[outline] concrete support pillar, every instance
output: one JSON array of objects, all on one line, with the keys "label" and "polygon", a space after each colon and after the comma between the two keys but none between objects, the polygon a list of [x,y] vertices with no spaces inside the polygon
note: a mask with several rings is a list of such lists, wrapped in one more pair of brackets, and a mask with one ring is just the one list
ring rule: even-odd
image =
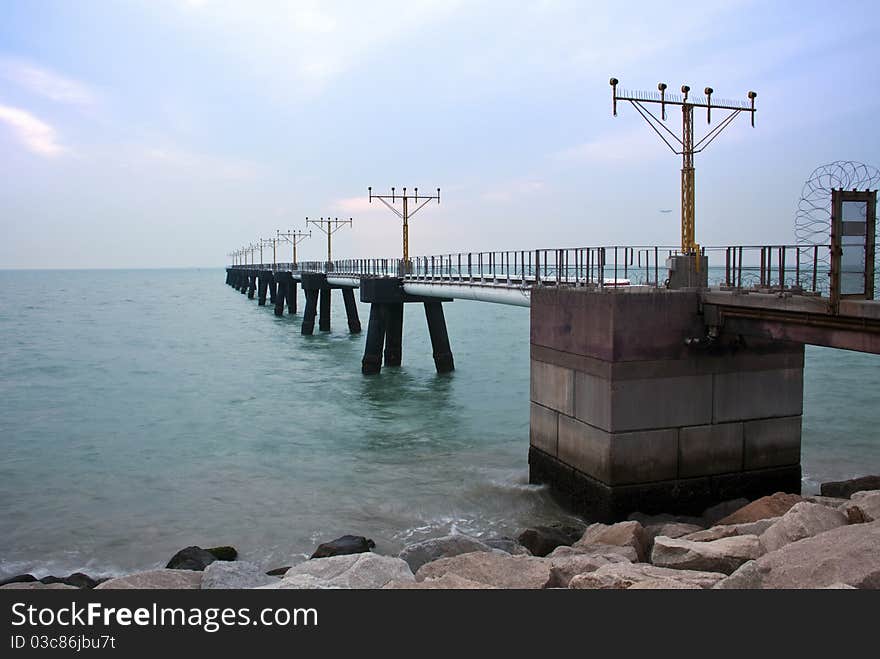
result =
[{"label": "concrete support pillar", "polygon": [[383,309],[385,317],[385,339],[384,366],[399,367],[402,361],[402,347],[403,313],[404,306],[402,302],[385,304]]},{"label": "concrete support pillar", "polygon": [[301,332],[304,335],[312,335],[317,314],[319,289],[304,289],[306,299],[306,303],[303,318]]},{"label": "concrete support pillar", "polygon": [[425,301],[424,306],[433,352],[433,356],[437,373],[444,373],[454,371],[454,362],[449,341],[442,304],[440,301]]},{"label": "concrete support pillar", "polygon": [[265,306],[266,302],[268,283],[268,273],[262,270],[259,274],[258,287],[258,306]]},{"label": "concrete support pillar", "polygon": [[230,269],[226,269],[226,282],[224,282],[228,285],[231,285],[232,270]]},{"label": "concrete support pillar", "polygon": [[548,484],[570,507],[596,521],[623,519],[632,512],[697,514],[718,502],[739,497],[752,499],[778,491],[799,492],[801,485],[800,452],[803,381],[803,344],[723,336],[709,342],[696,290],[600,291],[536,287],[531,294],[531,358],[530,481]]},{"label": "concrete support pillar", "polygon": [[248,274],[248,286],[247,295],[248,299],[253,299],[255,294],[257,279],[255,271]]},{"label": "concrete support pillar", "polygon": [[350,333],[360,333],[362,328],[359,320],[357,306],[354,296],[354,291],[350,288],[342,288],[342,292]]},{"label": "concrete support pillar", "polygon": [[239,275],[238,289],[240,293],[245,294],[247,293],[248,285],[248,277],[246,272],[242,271]]},{"label": "concrete support pillar", "polygon": [[320,302],[319,325],[319,330],[322,331],[329,332],[331,328],[330,318],[331,302],[331,290],[328,286],[320,289]]},{"label": "concrete support pillar", "polygon": [[385,316],[383,304],[374,302],[370,307],[370,311],[365,349],[364,355],[362,361],[362,374],[367,375],[378,374],[381,370],[383,344],[385,339]]},{"label": "concrete support pillar", "polygon": [[268,281],[268,288],[269,298],[270,304],[275,305],[279,283],[279,279],[283,278],[283,275],[279,273],[270,273]]},{"label": "concrete support pillar", "polygon": [[279,317],[283,315],[284,305],[284,294],[291,283],[289,275],[283,276],[288,273],[285,273],[279,276],[276,276],[277,284],[277,294],[275,295],[273,300],[274,304],[274,314]]},{"label": "concrete support pillar", "polygon": [[297,281],[290,277],[288,281],[288,285],[285,294],[288,307],[288,312],[294,316],[297,312]]}]

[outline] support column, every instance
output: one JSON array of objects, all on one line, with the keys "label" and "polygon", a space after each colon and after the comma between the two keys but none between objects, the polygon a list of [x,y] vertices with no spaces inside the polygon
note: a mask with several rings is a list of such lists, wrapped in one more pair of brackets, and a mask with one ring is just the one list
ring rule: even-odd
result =
[{"label": "support column", "polygon": [[286,291],[286,296],[289,314],[294,315],[297,313],[297,281],[291,276],[288,281],[288,285]]},{"label": "support column", "polygon": [[454,362],[449,341],[442,304],[440,301],[425,301],[424,305],[436,369],[438,373],[446,373],[454,370]]},{"label": "support column", "polygon": [[247,273],[242,271],[239,274],[237,286],[237,289],[240,293],[245,294],[247,293],[248,284],[248,280]]},{"label": "support column", "polygon": [[256,286],[256,281],[257,277],[255,272],[251,272],[248,277],[248,286],[247,295],[248,299],[253,299],[254,297]]},{"label": "support column", "polygon": [[270,279],[268,281],[268,285],[270,304],[275,305],[276,303],[277,292],[279,287],[279,280],[284,277],[279,273],[275,272],[270,275]]},{"label": "support column", "polygon": [[304,289],[304,293],[306,298],[306,304],[302,324],[301,334],[305,335],[312,335],[313,333],[318,304],[319,289]]},{"label": "support column", "polygon": [[357,307],[354,295],[353,289],[349,288],[343,288],[342,292],[350,333],[360,333],[362,329],[359,319]]},{"label": "support column", "polygon": [[402,355],[403,303],[391,303],[384,305],[385,325],[386,336],[385,341],[384,362],[385,366],[397,367],[401,365]]},{"label": "support column", "polygon": [[382,349],[385,338],[385,320],[384,305],[379,303],[373,302],[370,307],[370,312],[366,342],[364,355],[362,361],[362,374],[367,375],[377,374],[381,372],[382,355]]},{"label": "support column", "polygon": [[597,521],[620,520],[634,512],[696,514],[721,501],[742,497],[753,499],[779,491],[799,493],[801,485],[800,455],[804,349],[802,344],[721,335],[710,342],[697,290],[657,290],[637,293],[624,290],[594,292],[564,288],[536,287],[531,296],[530,483],[547,483],[572,509]]},{"label": "support column", "polygon": [[320,303],[319,326],[319,330],[322,331],[329,332],[331,328],[330,323],[330,312],[331,306],[330,302],[331,290],[328,286],[320,289]]},{"label": "support column", "polygon": [[279,317],[283,315],[284,303],[284,293],[291,284],[289,274],[285,273],[279,276],[276,276],[277,282],[277,295],[274,296],[274,314]]},{"label": "support column", "polygon": [[258,306],[265,306],[266,302],[267,291],[268,285],[267,274],[265,271],[261,271],[259,275],[258,290]]}]

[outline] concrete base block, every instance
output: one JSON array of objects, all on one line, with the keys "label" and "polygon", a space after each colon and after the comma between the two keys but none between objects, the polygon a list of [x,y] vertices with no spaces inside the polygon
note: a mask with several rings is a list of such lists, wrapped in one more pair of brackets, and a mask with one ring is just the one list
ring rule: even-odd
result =
[{"label": "concrete base block", "polygon": [[610,486],[581,472],[532,446],[529,452],[530,482],[534,484],[552,484],[552,492],[561,504],[591,521],[611,522],[624,519],[632,513],[698,515],[707,508],[720,502],[739,497],[754,499],[780,491],[795,493],[801,492],[801,469],[799,465],[710,476],[626,485]]}]

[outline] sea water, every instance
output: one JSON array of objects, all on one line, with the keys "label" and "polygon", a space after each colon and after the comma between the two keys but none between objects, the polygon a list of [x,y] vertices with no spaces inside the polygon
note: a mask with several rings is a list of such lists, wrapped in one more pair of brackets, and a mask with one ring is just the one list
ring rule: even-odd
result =
[{"label": "sea water", "polygon": [[[347,533],[370,536],[382,553],[393,553],[406,543],[455,531],[491,536],[515,534],[523,526],[567,519],[545,488],[528,485],[529,375],[529,309],[463,301],[444,305],[457,370],[449,375],[436,375],[422,306],[406,305],[402,365],[368,378],[359,373],[365,335],[349,335],[340,293],[333,292],[332,332],[300,335],[301,316],[277,316],[226,285],[222,269],[108,271],[1,271],[0,287],[0,577],[23,572],[65,574],[79,569],[95,576],[160,566],[182,546],[234,544],[243,558],[273,569],[312,551],[317,544]],[[880,471],[880,356],[806,347],[802,460],[805,491],[816,491],[820,482]],[[359,304],[365,331],[368,305]]]}]

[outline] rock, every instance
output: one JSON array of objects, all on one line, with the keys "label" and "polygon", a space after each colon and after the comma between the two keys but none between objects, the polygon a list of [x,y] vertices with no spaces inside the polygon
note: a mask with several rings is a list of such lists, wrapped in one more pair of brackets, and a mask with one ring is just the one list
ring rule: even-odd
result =
[{"label": "rock", "polygon": [[860,516],[864,522],[870,522],[880,520],[880,490],[874,490],[870,491],[862,491],[854,493],[851,498],[850,507],[854,507],[858,509]]},{"label": "rock", "polygon": [[217,560],[215,556],[206,550],[196,546],[189,546],[177,552],[169,561],[165,569],[202,571],[210,564]]},{"label": "rock", "polygon": [[0,587],[10,584],[17,583],[27,583],[31,582],[38,581],[33,575],[29,574],[23,574],[6,578],[0,581]]},{"label": "rock", "polygon": [[420,582],[418,581],[390,582],[383,587],[385,589],[448,589],[459,590],[482,589],[493,589],[496,587],[486,584],[466,579],[451,573],[438,578],[427,579]]},{"label": "rock", "polygon": [[880,475],[870,475],[843,481],[823,483],[820,487],[821,496],[829,497],[850,498],[855,492],[867,490],[880,490]]},{"label": "rock", "polygon": [[439,578],[450,573],[462,578],[502,588],[539,589],[546,587],[550,580],[550,562],[536,557],[524,556],[513,556],[498,552],[472,552],[431,562],[422,566],[416,574],[416,581]]},{"label": "rock", "polygon": [[608,564],[632,562],[616,553],[601,554],[597,553],[580,553],[574,551],[566,555],[561,554],[555,556],[551,555],[544,559],[550,563],[550,580],[545,587],[552,588],[567,588],[572,578],[578,575],[594,571],[600,567]]},{"label": "rock", "polygon": [[9,590],[35,590],[50,589],[54,590],[73,589],[77,589],[76,587],[65,583],[56,582],[45,584],[39,581],[22,582],[13,582],[0,586],[0,589]]},{"label": "rock", "polygon": [[249,589],[270,584],[279,580],[275,577],[268,576],[255,564],[242,561],[228,561],[220,559],[207,566],[203,572],[201,589]]},{"label": "rock", "polygon": [[504,536],[502,537],[485,539],[481,539],[482,542],[491,548],[500,550],[512,555],[531,555],[531,553],[526,547],[522,545],[515,539]]},{"label": "rock", "polygon": [[583,535],[573,546],[578,548],[593,544],[600,544],[620,546],[629,546],[635,549],[639,561],[646,560],[648,550],[649,538],[641,524],[636,521],[627,521],[609,525],[598,523],[590,525],[586,530]]},{"label": "rock", "polygon": [[723,589],[764,588],[793,589],[802,588],[822,588],[839,582],[857,588],[880,589],[880,521],[862,524],[841,526],[800,541],[791,543],[745,564],[716,586]]},{"label": "rock", "polygon": [[680,537],[687,540],[702,542],[715,540],[727,537],[742,535],[760,535],[782,517],[774,517],[753,522],[749,522],[741,524],[725,525],[717,525],[705,530],[699,531]]},{"label": "rock", "polygon": [[847,523],[852,524],[868,523],[870,520],[866,518],[864,514],[860,508],[849,503],[848,503],[840,507],[841,512],[845,514],[847,518]]},{"label": "rock", "polygon": [[656,566],[714,572],[721,572],[729,575],[747,561],[758,558],[763,552],[758,537],[754,535],[725,537],[714,541],[697,542],[680,538],[676,539],[659,536],[655,541],[650,561]]},{"label": "rock", "polygon": [[843,583],[838,582],[836,583],[822,587],[822,589],[855,589],[854,587]]},{"label": "rock", "polygon": [[528,528],[518,535],[518,542],[529,550],[533,556],[543,557],[547,555],[559,546],[572,546],[581,536],[584,530],[578,527],[562,525],[553,525],[551,526],[539,526]]},{"label": "rock", "polygon": [[414,573],[424,564],[438,559],[476,551],[492,551],[492,547],[472,537],[462,534],[453,534],[423,541],[406,546],[397,556],[405,561]]},{"label": "rock", "polygon": [[110,579],[98,585],[95,589],[163,589],[167,590],[180,589],[200,589],[203,572],[189,569],[157,569]]},{"label": "rock", "polygon": [[723,525],[738,524],[757,521],[763,519],[782,516],[795,504],[803,500],[799,495],[790,494],[778,492],[761,498],[741,508],[721,519],[717,523]]},{"label": "rock", "polygon": [[647,538],[647,544],[646,553],[649,555],[656,537],[660,535],[672,538],[676,538],[686,536],[694,533],[703,532],[703,527],[697,525],[678,522],[666,522],[664,523],[654,524],[644,527]]},{"label": "rock", "polygon": [[703,513],[702,518],[707,526],[712,526],[718,524],[721,519],[727,516],[749,504],[748,500],[744,498],[738,498],[731,500],[725,501],[706,509]]},{"label": "rock", "polygon": [[100,582],[82,573],[77,572],[62,578],[52,576],[42,577],[39,581],[44,584],[61,583],[82,589],[94,589]]},{"label": "rock", "polygon": [[847,523],[847,516],[838,510],[819,504],[803,501],[796,504],[777,521],[760,535],[759,539],[765,552],[775,551],[787,544],[807,538],[843,525]]},{"label": "rock", "polygon": [[642,563],[633,564],[625,563],[605,565],[592,572],[573,577],[569,584],[571,589],[627,589],[639,582],[669,581],[705,589],[710,588],[723,579],[726,575],[720,573],[679,569],[664,568]]},{"label": "rock", "polygon": [[220,547],[207,548],[206,551],[213,555],[217,561],[234,561],[237,559],[238,553],[234,547],[230,546],[218,546]]},{"label": "rock", "polygon": [[[413,581],[414,577],[407,563],[399,558],[383,556],[369,552],[356,553],[309,560],[290,569],[285,575],[283,581],[305,575],[316,579],[325,586],[331,587],[360,589],[381,588],[387,583],[393,581]],[[282,584],[278,588],[286,588],[291,586]]]},{"label": "rock", "polygon": [[552,558],[576,555],[585,555],[602,556],[613,555],[630,562],[638,562],[638,556],[636,550],[631,545],[619,546],[600,544],[592,544],[575,547],[559,546],[545,558]]},{"label": "rock", "polygon": [[376,546],[372,540],[362,536],[344,535],[332,541],[320,544],[310,558],[313,559],[355,554],[368,552]]},{"label": "rock", "polygon": [[290,570],[292,566],[285,566],[283,567],[277,568],[270,570],[265,573],[268,576],[277,576],[282,577]]}]

